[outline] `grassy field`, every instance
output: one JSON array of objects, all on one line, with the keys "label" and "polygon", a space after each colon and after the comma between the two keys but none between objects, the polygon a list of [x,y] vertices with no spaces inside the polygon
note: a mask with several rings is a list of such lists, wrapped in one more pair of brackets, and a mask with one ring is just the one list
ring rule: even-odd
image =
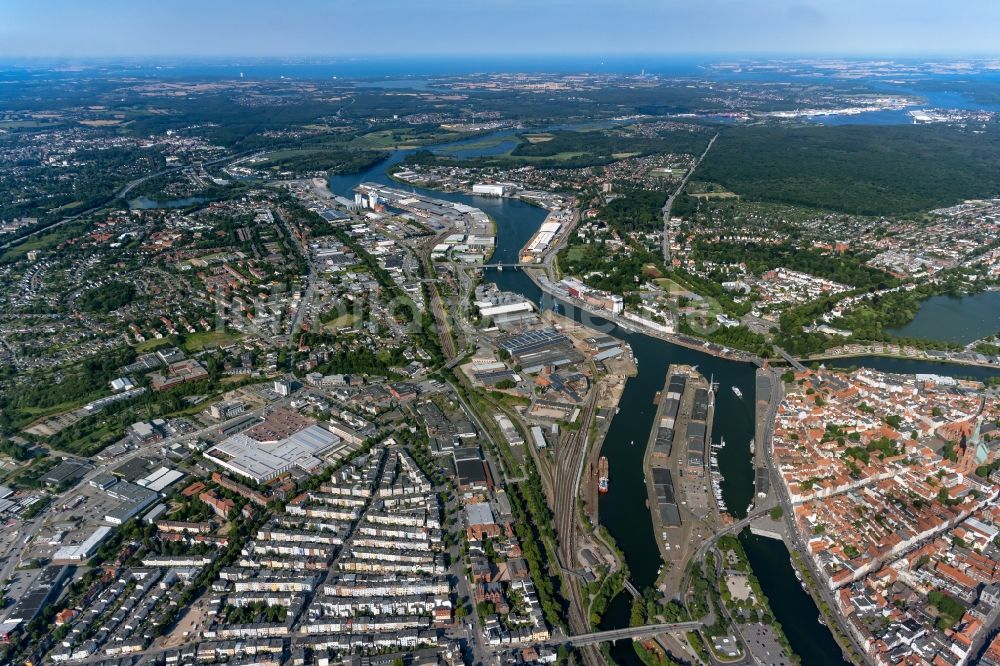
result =
[{"label": "grassy field", "polygon": [[187,335],[185,339],[184,346],[185,351],[193,353],[199,351],[209,346],[224,346],[233,343],[242,337],[238,334],[226,331],[202,331],[192,334]]},{"label": "grassy field", "polygon": [[551,160],[558,161],[565,161],[588,154],[586,151],[564,151],[552,155],[544,156],[532,156],[520,155],[516,156],[517,161],[530,162],[547,161]]},{"label": "grassy field", "polygon": [[715,192],[694,193],[689,196],[704,200],[711,199],[726,199],[737,198],[740,196],[736,193],[725,191],[721,191]]},{"label": "grassy field", "polygon": [[660,288],[671,293],[675,293],[681,291],[688,291],[687,288],[668,278],[662,277],[664,278],[659,278],[654,281]]},{"label": "grassy field", "polygon": [[358,318],[352,313],[348,312],[335,319],[324,324],[324,329],[332,332],[336,330],[337,328],[347,326],[353,326]]},{"label": "grassy field", "polygon": [[262,161],[276,161],[324,152],[322,149],[302,148],[292,148],[279,150],[262,155]]},{"label": "grassy field", "polygon": [[522,135],[525,140],[532,144],[545,142],[553,140],[554,135],[550,133],[533,133],[531,134],[526,134]]},{"label": "grassy field", "polygon": [[379,149],[386,149],[418,146],[452,141],[464,138],[466,134],[444,130],[437,132],[428,132],[418,133],[411,129],[405,128],[396,130],[381,130],[368,133],[354,139],[350,145],[356,148]]},{"label": "grassy field", "polygon": [[688,195],[702,199],[726,199],[740,196],[728,190],[719,184],[705,181],[691,180],[685,188]]},{"label": "grassy field", "polygon": [[30,238],[19,244],[9,248],[0,257],[0,261],[14,261],[24,256],[31,250],[45,250],[66,240],[82,234],[83,224],[73,224],[53,229],[45,233]]},{"label": "grassy field", "polygon": [[84,205],[84,201],[75,201],[66,204],[56,209],[52,212],[59,213],[64,213],[80,207]]},{"label": "grassy field", "polygon": [[662,273],[656,265],[652,263],[648,263],[642,266],[642,271],[643,275],[655,280],[662,277]]},{"label": "grassy field", "polygon": [[335,129],[330,126],[322,124],[307,124],[303,125],[303,129],[320,132],[331,132]]},{"label": "grassy field", "polygon": [[54,126],[62,123],[58,121],[22,120],[9,120],[7,121],[0,121],[0,129],[29,129],[50,126]]},{"label": "grassy field", "polygon": [[134,347],[138,353],[145,353],[163,347],[170,346],[171,343],[165,338],[158,339],[154,337],[146,340],[141,343],[136,343]]},{"label": "grassy field", "polygon": [[82,400],[62,403],[48,407],[25,407],[18,410],[19,415],[26,419],[31,419],[22,429],[33,426],[53,416],[78,409],[87,402]]}]

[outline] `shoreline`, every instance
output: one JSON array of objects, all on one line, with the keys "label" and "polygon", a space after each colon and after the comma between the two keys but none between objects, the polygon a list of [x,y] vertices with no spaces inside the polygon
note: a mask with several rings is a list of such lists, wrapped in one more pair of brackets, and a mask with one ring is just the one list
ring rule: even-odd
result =
[{"label": "shoreline", "polygon": [[[627,331],[642,334],[662,340],[666,342],[728,360],[738,362],[751,363],[763,368],[766,364],[782,363],[781,359],[765,359],[742,350],[723,348],[718,344],[678,334],[668,334],[642,325],[641,323],[623,319],[606,310],[601,310],[569,296],[555,291],[540,280],[535,268],[525,268],[525,272],[541,291],[557,300],[564,302],[590,314],[606,320]],[[796,359],[804,364],[831,360],[857,358],[872,356],[919,362],[928,362],[989,369],[1000,371],[1000,365],[949,358],[939,358],[927,356],[911,356],[899,353],[867,351],[839,354],[829,354],[800,357]]]},{"label": "shoreline", "polygon": [[523,271],[542,292],[557,300],[577,308],[593,316],[601,318],[626,331],[646,335],[673,344],[731,361],[749,363],[763,367],[767,360],[742,351],[725,348],[713,343],[677,334],[667,334],[620,317],[606,310],[601,310],[569,296],[555,291],[552,287],[541,281],[534,268],[527,268]]},{"label": "shoreline", "polygon": [[929,357],[925,355],[913,356],[900,353],[869,351],[861,351],[839,354],[829,354],[808,356],[797,359],[804,364],[834,360],[871,357],[889,358],[917,362],[927,362],[970,367],[993,369],[1000,372],[1000,365],[960,359]]},{"label": "shoreline", "polygon": [[511,196],[497,196],[485,195],[473,192],[471,189],[449,189],[440,187],[436,187],[429,184],[420,184],[411,182],[398,178],[393,171],[386,171],[387,178],[400,185],[444,194],[456,194],[468,197],[483,198],[494,200],[514,200],[519,201],[527,205],[551,212],[552,209],[548,208],[535,199],[522,197],[519,193]]},{"label": "shoreline", "polygon": [[[533,268],[525,267],[526,274],[543,292],[591,314],[607,320],[629,332],[638,332],[683,347],[733,361],[753,363],[759,367],[782,360],[763,358],[744,350],[726,347],[713,342],[676,333],[667,333],[645,326],[640,322],[625,319],[610,312],[594,308],[565,294],[556,292],[539,280]],[[911,356],[904,354],[867,351],[838,354],[819,354],[795,358],[803,363],[869,356],[944,363],[1000,370],[1000,365],[952,358],[937,358],[924,355]],[[481,196],[467,188],[449,189],[422,184],[411,183],[398,178],[389,170],[387,177],[398,184],[430,191],[473,197]],[[515,195],[487,198],[516,200],[552,212],[536,200]],[[571,227],[559,236],[546,253],[556,253],[572,230]],[[1000,291],[1000,287],[990,284],[983,291]],[[540,263],[537,270],[547,274],[548,270],[545,264]],[[519,257],[530,244],[530,240],[519,251]],[[578,210],[573,221],[580,219]],[[484,263],[493,259],[489,256]]]}]

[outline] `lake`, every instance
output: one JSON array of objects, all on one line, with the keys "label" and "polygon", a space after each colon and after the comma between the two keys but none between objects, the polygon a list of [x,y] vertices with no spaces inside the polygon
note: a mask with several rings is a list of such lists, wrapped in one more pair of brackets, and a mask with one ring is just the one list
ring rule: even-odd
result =
[{"label": "lake", "polygon": [[898,329],[888,329],[889,333],[901,337],[943,341],[961,344],[966,344],[990,335],[1000,333],[1000,291],[986,291],[958,298],[947,295],[934,296],[924,301],[913,320]]},{"label": "lake", "polygon": [[164,201],[159,201],[143,196],[130,200],[128,203],[130,209],[149,209],[182,208],[202,204],[209,200],[205,198],[196,196]]}]

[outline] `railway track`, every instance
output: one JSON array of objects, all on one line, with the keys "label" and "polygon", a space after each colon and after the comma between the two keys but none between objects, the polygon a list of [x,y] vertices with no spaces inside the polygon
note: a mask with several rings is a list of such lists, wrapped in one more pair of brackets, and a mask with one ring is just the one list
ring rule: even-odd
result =
[{"label": "railway track", "polygon": [[[456,358],[455,344],[448,321],[448,317],[435,281],[431,280],[425,283],[428,289],[429,302],[438,332],[438,337],[441,344],[443,353],[446,361],[450,362]],[[430,249],[429,245],[421,248],[419,254],[423,268],[424,275],[429,278],[434,274],[429,255]]]},{"label": "railway track", "polygon": [[[593,416],[596,403],[596,395],[591,395],[582,414],[581,428],[571,433],[556,454],[554,476],[559,480],[553,483],[553,507],[559,544],[558,558],[562,567],[570,571],[576,571],[576,545],[577,499],[585,462],[589,424]],[[570,604],[569,614],[570,628],[574,635],[587,633],[591,630],[586,601],[577,584],[571,577],[565,577],[566,596]],[[578,646],[587,666],[598,666],[604,662],[598,646],[588,644]]]}]

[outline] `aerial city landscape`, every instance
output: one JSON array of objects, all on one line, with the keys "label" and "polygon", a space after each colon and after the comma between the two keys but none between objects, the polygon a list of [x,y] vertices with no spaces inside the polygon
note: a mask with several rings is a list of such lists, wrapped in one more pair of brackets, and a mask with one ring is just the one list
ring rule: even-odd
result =
[{"label": "aerial city landscape", "polygon": [[[740,49],[655,49],[614,48],[599,58],[559,46],[513,58],[473,48],[494,38],[481,24],[449,46],[391,28],[398,42],[304,51],[269,37],[293,30],[254,0],[240,24],[251,40],[177,38],[173,20],[119,3],[122,41],[57,0],[51,25],[15,2],[0,76],[0,664],[89,666],[534,664],[1000,666],[1000,56],[867,55],[855,44],[842,55],[787,55],[740,41]],[[584,0],[571,26],[602,22],[610,5]],[[418,33],[440,17],[388,3]],[[327,18],[361,11],[293,0]],[[845,30],[834,10],[806,30]],[[622,9],[632,24],[654,10],[638,1]],[[55,48],[48,45],[78,20],[81,34]],[[230,20],[208,8],[203,21],[214,29]]]}]

